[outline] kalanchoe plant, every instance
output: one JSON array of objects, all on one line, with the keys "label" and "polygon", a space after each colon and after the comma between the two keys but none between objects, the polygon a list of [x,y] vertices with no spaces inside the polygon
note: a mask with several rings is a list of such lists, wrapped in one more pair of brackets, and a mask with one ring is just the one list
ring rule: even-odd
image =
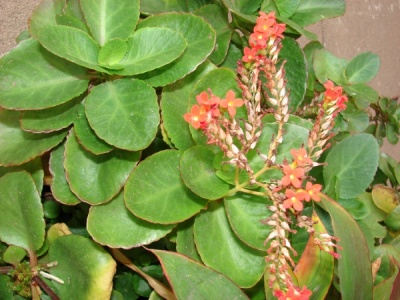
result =
[{"label": "kalanchoe plant", "polygon": [[[344,0],[324,1],[198,0],[182,1],[122,0],[45,0],[32,12],[28,32],[21,33],[18,45],[0,59],[0,298],[67,299],[135,299],[142,297],[154,299],[394,299],[399,296],[400,163],[378,150],[383,137],[397,144],[399,131],[399,107],[395,99],[384,98],[366,84],[379,70],[379,59],[374,53],[363,53],[348,61],[336,57],[316,41],[316,35],[302,28],[325,18],[344,14]],[[311,40],[303,49],[295,40],[302,35]]]}]

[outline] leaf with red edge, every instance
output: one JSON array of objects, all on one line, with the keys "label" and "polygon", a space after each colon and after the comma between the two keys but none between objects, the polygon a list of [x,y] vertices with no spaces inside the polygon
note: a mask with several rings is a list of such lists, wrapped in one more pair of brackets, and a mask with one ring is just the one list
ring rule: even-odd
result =
[{"label": "leaf with red edge", "polygon": [[372,300],[373,290],[373,283],[369,253],[365,237],[356,222],[347,211],[336,202],[322,193],[321,202],[331,216],[334,234],[340,240],[338,244],[344,249],[339,249],[338,252],[341,257],[338,260],[338,275],[340,279],[340,287],[343,300],[359,299],[368,300]]},{"label": "leaf with red edge", "polygon": [[178,299],[218,299],[222,300],[239,299],[248,299],[245,293],[227,277],[220,273],[180,254],[172,252],[157,250],[151,250],[157,257],[160,261],[167,278],[170,283],[177,298]]},{"label": "leaf with red edge", "polygon": [[[328,291],[332,281],[334,268],[334,260],[332,255],[323,251],[314,243],[315,239],[311,234],[307,244],[307,245],[294,271],[300,287],[307,286],[307,288],[313,292],[311,298],[312,299],[324,299]],[[319,217],[314,212],[312,218],[315,223],[314,227],[316,235],[327,232]]]}]

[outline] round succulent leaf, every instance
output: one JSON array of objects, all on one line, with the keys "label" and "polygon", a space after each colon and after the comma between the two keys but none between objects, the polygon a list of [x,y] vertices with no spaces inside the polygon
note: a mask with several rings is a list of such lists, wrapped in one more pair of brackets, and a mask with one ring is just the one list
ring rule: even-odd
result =
[{"label": "round succulent leaf", "polygon": [[213,63],[217,65],[221,64],[225,58],[226,54],[227,54],[231,38],[233,32],[229,24],[228,16],[225,10],[220,5],[214,4],[209,5],[205,5],[193,12],[193,14],[201,17],[211,25],[216,32],[216,44],[214,50],[209,57],[209,60]]},{"label": "round succulent leaf", "polygon": [[108,70],[98,65],[99,46],[96,43],[87,33],[78,29],[72,27],[61,25],[51,25],[43,28],[39,31],[38,38],[39,41],[46,49],[54,54],[81,66],[101,72],[108,73]]},{"label": "round succulent leaf", "polygon": [[51,25],[57,25],[57,15],[61,14],[65,5],[65,0],[42,0],[36,7],[33,11],[31,16],[29,20],[29,31],[32,36],[37,37],[39,30],[46,26]]},{"label": "round succulent leaf", "polygon": [[396,191],[394,189],[384,185],[378,184],[373,187],[373,188],[371,193],[374,204],[381,210],[388,214],[390,214],[399,204],[400,206],[400,198]]},{"label": "round succulent leaf", "polygon": [[21,171],[24,170],[28,172],[32,177],[34,181],[39,194],[41,194],[43,187],[44,177],[44,173],[42,161],[41,157],[37,157],[32,160],[31,160],[24,164],[16,166],[4,167],[0,167],[0,177],[1,177],[8,173]]},{"label": "round succulent leaf", "polygon": [[51,152],[49,163],[49,170],[52,176],[51,189],[52,194],[55,199],[59,202],[66,205],[75,205],[81,202],[71,190],[67,181],[64,166],[64,159],[65,143],[58,146]]},{"label": "round succulent leaf", "polygon": [[187,4],[187,0],[163,0],[162,2],[157,0],[148,0],[146,1],[141,1],[140,5],[140,9],[141,13],[146,15],[150,15],[168,12],[186,12],[188,11]]},{"label": "round succulent leaf", "polygon": [[222,274],[178,253],[159,250],[151,250],[157,257],[160,261],[167,278],[172,287],[174,293],[177,299],[219,299],[223,300],[234,299],[249,299],[245,293],[235,284],[228,278]]},{"label": "round succulent leaf", "polygon": [[379,147],[377,141],[372,135],[363,133],[350,136],[334,146],[329,153],[326,158],[327,165],[323,168],[323,174],[325,185],[325,192],[333,198],[349,199],[355,197],[363,192],[369,185],[372,181],[378,166],[379,154]]},{"label": "round succulent leaf", "polygon": [[324,19],[336,17],[344,15],[346,4],[344,0],[310,0],[306,1],[300,1],[294,13],[290,19],[297,23],[303,27],[310,25]]},{"label": "round succulent leaf", "polygon": [[317,78],[320,83],[325,83],[328,79],[333,80],[336,84],[341,85],[347,85],[347,80],[345,74],[345,70],[348,63],[348,60],[338,58],[330,52],[324,48],[316,50],[314,56],[314,66],[315,74]]},{"label": "round succulent leaf", "polygon": [[167,65],[147,73],[140,75],[139,77],[154,86],[163,86],[172,83],[190,73],[194,71],[210,54],[214,48],[215,44],[215,32],[210,25],[201,18],[190,14],[167,13],[162,15],[152,16],[147,18],[138,24],[138,28],[151,27],[157,27],[168,28],[181,34],[187,42],[187,46],[184,52],[178,59]]},{"label": "round succulent leaf", "polygon": [[36,134],[22,131],[19,126],[19,112],[0,109],[0,166],[11,166],[20,165],[31,160],[56,146],[65,138],[67,131],[60,131],[47,134]]},{"label": "round succulent leaf", "polygon": [[155,69],[159,68],[168,64],[180,57],[186,48],[186,41],[179,32],[166,28],[149,27],[137,30],[127,41],[127,52],[125,57],[120,63],[123,68],[122,70],[116,71],[114,73],[122,75],[135,75],[145,73]]},{"label": "round succulent leaf", "polygon": [[179,162],[182,155],[182,151],[170,150],[165,150],[148,157],[138,165],[131,175],[125,187],[125,201],[127,208],[131,211],[138,217],[153,223],[169,224],[181,222],[189,218],[197,213],[206,206],[206,201],[190,191],[183,183],[180,175],[179,166]]},{"label": "round succulent leaf", "polygon": [[143,149],[150,145],[156,135],[160,119],[156,93],[153,88],[143,81],[135,79],[125,78],[101,84],[93,88],[86,100],[85,111],[90,125],[99,137],[117,148],[134,151]]},{"label": "round succulent leaf", "polygon": [[43,109],[56,106],[65,102],[79,95],[87,89],[88,84],[88,80],[85,69],[55,56],[44,49],[36,40],[28,39],[20,43],[12,50],[0,58],[0,106],[10,109],[30,110],[33,109]]},{"label": "round succulent leaf", "polygon": [[163,124],[164,128],[176,149],[184,150],[195,145],[190,132],[188,123],[184,120],[183,116],[188,111],[190,95],[192,89],[198,80],[210,71],[217,68],[207,60],[199,66],[195,71],[182,79],[163,88],[162,93],[161,104],[160,102]]},{"label": "round succulent leaf", "polygon": [[220,65],[220,67],[222,67],[230,69],[235,72],[237,68],[237,62],[241,59],[243,55],[241,50],[236,46],[232,43],[230,43],[227,54],[226,53],[225,59]]},{"label": "round succulent leaf", "polygon": [[2,260],[7,263],[15,266],[18,265],[27,254],[25,249],[21,247],[12,245],[11,245],[7,247],[2,256]]},{"label": "round succulent leaf", "polygon": [[104,46],[100,48],[98,59],[99,64],[104,67],[112,69],[121,69],[124,67],[120,63],[123,58],[125,57],[128,47],[125,41],[121,39],[112,39],[107,42]]},{"label": "round succulent leaf", "polygon": [[269,199],[265,197],[261,197],[249,194],[237,193],[235,195],[224,198],[224,203],[228,219],[231,226],[237,237],[248,246],[261,251],[268,249],[264,244],[266,237],[271,233],[271,227],[261,222],[272,215],[272,212],[266,207],[271,204]]},{"label": "round succulent leaf", "polygon": [[379,56],[371,52],[366,52],[358,55],[349,61],[345,71],[349,83],[364,83],[369,81],[373,79],[377,74],[379,70],[380,66],[380,60]]},{"label": "round succulent leaf", "polygon": [[103,140],[98,137],[92,128],[91,128],[86,116],[84,103],[81,103],[77,111],[77,115],[76,119],[74,123],[74,131],[78,141],[81,146],[90,152],[97,155],[107,153],[113,150],[115,148],[108,144]]},{"label": "round succulent leaf", "polygon": [[25,249],[28,253],[32,253],[40,248],[44,242],[45,234],[45,225],[41,203],[41,199],[31,175],[25,171],[20,171],[7,174],[0,178],[0,204],[1,208],[0,213],[0,240],[7,244],[21,247]]},{"label": "round succulent leaf", "polygon": [[128,248],[137,247],[149,244],[160,239],[173,230],[174,224],[170,225],[165,225],[150,223],[138,218],[129,211],[126,207],[124,201],[123,193],[121,192],[117,197],[105,204],[91,207],[89,213],[87,220],[87,229],[89,233],[96,242],[114,248]]},{"label": "round succulent leaf", "polygon": [[116,149],[109,153],[99,155],[95,155],[83,149],[78,142],[72,130],[67,139],[64,156],[64,166],[67,180],[72,191],[80,200],[88,203],[94,205],[105,203],[117,195],[127,180],[130,174],[135,167],[140,157],[140,152],[130,152]]},{"label": "round succulent leaf", "polygon": [[[89,30],[86,24],[81,20],[69,12],[67,12],[56,16],[57,25],[62,25],[72,27],[80,30],[85,32],[89,34]],[[73,1],[69,1],[67,2],[71,2]],[[66,9],[63,10],[66,11]]]},{"label": "round succulent leaf", "polygon": [[241,287],[248,288],[256,284],[260,279],[263,274],[265,265],[264,253],[256,250],[244,244],[236,235],[232,230],[225,212],[223,202],[214,201],[209,203],[208,208],[196,217],[194,227],[194,236],[197,249],[203,262],[209,267],[227,276]]},{"label": "round succulent leaf", "polygon": [[178,224],[176,232],[177,232],[176,243],[176,248],[177,252],[182,254],[196,261],[201,262],[201,259],[197,251],[194,239],[193,229],[194,227],[194,218],[190,219]]},{"label": "round succulent leaf", "polygon": [[63,10],[64,13],[73,17],[74,17],[84,23],[86,23],[86,21],[81,8],[80,1],[81,0],[68,0],[65,4],[65,6]]},{"label": "round succulent leaf", "polygon": [[133,32],[139,19],[139,0],[121,0],[117,1],[111,0],[104,0],[100,1],[96,0],[81,0],[79,1],[87,24],[95,41],[101,46],[103,46],[109,41],[116,38],[126,40]]},{"label": "round succulent leaf", "polygon": [[62,299],[80,299],[84,300],[97,299],[109,299],[112,291],[112,283],[113,277],[116,271],[116,263],[113,259],[110,254],[97,244],[89,239],[78,235],[71,234],[57,238],[51,245],[49,251],[49,261],[57,261],[57,265],[49,269],[50,273],[64,281],[64,284],[53,281],[54,292]]},{"label": "round succulent leaf", "polygon": [[183,154],[180,163],[180,170],[183,181],[190,190],[204,199],[213,200],[219,199],[226,195],[230,187],[227,183],[223,181],[215,174],[215,170],[213,166],[214,152],[203,146],[196,146],[186,150]]},{"label": "round succulent leaf", "polygon": [[78,97],[60,105],[46,109],[42,110],[31,110],[23,111],[20,116],[20,120],[21,129],[25,131],[40,133],[44,133],[56,131],[63,129],[69,126],[73,123],[76,118],[77,108],[79,107],[79,103],[82,101],[82,97]]},{"label": "round succulent leaf", "polygon": [[303,100],[306,91],[307,69],[307,64],[305,56],[302,50],[297,41],[289,37],[285,37],[282,41],[282,48],[279,53],[279,57],[282,61],[286,61],[284,66],[286,83],[286,89],[289,93],[289,107],[293,112],[300,106]]}]

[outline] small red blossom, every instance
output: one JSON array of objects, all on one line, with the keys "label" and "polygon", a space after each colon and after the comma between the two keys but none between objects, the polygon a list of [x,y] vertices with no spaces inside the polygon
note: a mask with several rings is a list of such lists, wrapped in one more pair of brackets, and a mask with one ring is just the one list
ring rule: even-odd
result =
[{"label": "small red blossom", "polygon": [[308,300],[312,293],[310,290],[308,290],[304,285],[301,290],[297,287],[291,286],[286,293],[282,291],[278,290],[275,291],[274,294],[278,299],[279,300]]},{"label": "small red blossom", "polygon": [[312,165],[313,162],[312,162],[311,158],[309,158],[305,149],[306,148],[301,148],[297,150],[295,149],[291,149],[290,152],[292,155],[295,164],[300,167],[307,165]]},{"label": "small red blossom", "polygon": [[342,88],[341,86],[337,86],[335,87],[333,82],[329,80],[324,84],[324,86],[326,90],[324,94],[325,96],[326,101],[330,101],[335,100],[340,97],[342,96]]},{"label": "small red blossom", "polygon": [[192,106],[191,111],[185,114],[184,117],[185,121],[189,123],[196,129],[200,128],[206,122],[207,118],[207,113],[203,107],[196,104]]},{"label": "small red blossom", "polygon": [[245,102],[241,99],[235,99],[235,93],[231,90],[229,90],[226,95],[225,99],[222,99],[220,102],[220,107],[228,109],[228,110],[229,115],[233,118],[235,116],[236,112],[236,108],[241,107],[244,103]]},{"label": "small red blossom", "polygon": [[198,95],[196,97],[197,102],[199,103],[201,107],[203,107],[205,111],[211,115],[210,117],[218,117],[220,114],[219,108],[218,108],[220,100],[217,96],[213,95],[209,95],[207,92],[203,91]]},{"label": "small red blossom", "polygon": [[256,25],[254,28],[254,32],[266,33],[266,38],[283,38],[283,33],[285,29],[286,24],[280,24],[276,22],[275,12],[271,12],[268,14],[263,13],[265,12],[260,12],[260,16],[257,18]]},{"label": "small red blossom", "polygon": [[345,96],[343,95],[337,99],[336,104],[336,105],[339,109],[341,111],[345,109],[346,109],[346,104],[348,100],[349,99]]},{"label": "small red blossom", "polygon": [[308,203],[311,199],[317,202],[321,201],[320,200],[320,196],[319,194],[322,189],[322,185],[318,184],[312,184],[311,182],[307,182],[306,185],[306,197],[305,199]]},{"label": "small red blossom", "polygon": [[242,57],[242,61],[247,62],[251,62],[256,60],[258,50],[256,48],[252,48],[246,47],[244,49],[244,56]]},{"label": "small red blossom", "polygon": [[259,48],[264,49],[267,45],[268,33],[266,32],[255,32],[250,35],[250,44],[256,47],[258,46]]},{"label": "small red blossom", "polygon": [[283,203],[283,207],[287,209],[291,208],[292,207],[297,211],[302,211],[303,209],[303,205],[302,201],[306,198],[307,194],[304,190],[297,190],[295,191],[291,189],[286,189],[285,194],[287,198]]},{"label": "small red blossom", "polygon": [[302,179],[303,175],[304,177],[305,172],[303,168],[292,168],[292,166],[288,165],[284,165],[282,169],[284,175],[281,181],[282,186],[286,187],[287,186],[291,185],[296,188],[300,188],[301,187]]}]

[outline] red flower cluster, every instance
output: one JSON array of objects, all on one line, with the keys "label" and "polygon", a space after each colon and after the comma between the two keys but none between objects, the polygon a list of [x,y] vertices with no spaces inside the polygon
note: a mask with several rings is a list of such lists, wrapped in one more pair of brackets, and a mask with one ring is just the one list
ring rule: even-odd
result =
[{"label": "red flower cluster", "polygon": [[285,29],[286,24],[280,24],[276,22],[275,12],[271,12],[268,14],[260,11],[260,15],[257,19],[255,27],[253,32],[250,36],[249,42],[250,48],[245,46],[244,51],[244,55],[242,59],[245,62],[251,62],[256,60],[259,54],[259,51],[267,48],[269,40],[274,40],[283,38],[283,33]]},{"label": "red flower cluster", "polygon": [[274,291],[274,296],[278,298],[278,300],[308,300],[312,293],[312,292],[305,287],[305,285],[300,291],[300,288],[293,286],[292,286],[288,289],[289,290],[285,292],[278,290]]},{"label": "red flower cluster", "polygon": [[319,194],[322,188],[321,184],[313,184],[310,182],[306,182],[305,189],[302,188],[303,184],[303,180],[306,172],[305,167],[312,165],[312,161],[307,155],[307,151],[303,148],[297,149],[299,150],[293,149],[290,151],[293,157],[293,162],[289,165],[290,164],[283,165],[282,171],[284,175],[281,181],[281,186],[287,189],[285,191],[286,200],[284,200],[283,205],[286,209],[293,207],[297,211],[302,211],[304,207],[302,201],[308,201],[313,200],[319,202],[320,198]]},{"label": "red flower cluster", "polygon": [[324,85],[324,86],[326,90],[324,94],[324,101],[327,103],[331,102],[335,103],[336,107],[337,107],[339,112],[345,109],[346,107],[346,103],[349,99],[344,95],[342,94],[343,90],[341,86],[334,86],[334,84],[332,81],[328,80]]},{"label": "red flower cluster", "polygon": [[185,121],[189,123],[196,129],[200,128],[202,129],[206,129],[208,124],[214,119],[219,117],[223,113],[227,111],[229,115],[233,118],[236,113],[236,108],[241,107],[245,102],[241,99],[235,99],[235,93],[231,90],[229,90],[226,95],[225,99],[221,99],[211,93],[208,93],[204,91],[195,97],[198,103],[198,104],[193,105],[190,112],[186,113],[184,116]]}]

